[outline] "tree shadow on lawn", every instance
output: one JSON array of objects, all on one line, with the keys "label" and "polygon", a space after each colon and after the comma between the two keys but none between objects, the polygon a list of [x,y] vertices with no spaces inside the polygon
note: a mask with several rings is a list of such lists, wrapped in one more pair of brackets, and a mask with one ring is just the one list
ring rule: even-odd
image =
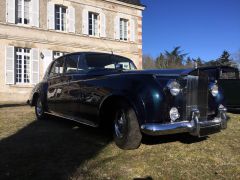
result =
[{"label": "tree shadow on lawn", "polygon": [[197,137],[189,135],[191,134],[186,133],[183,133],[179,134],[166,135],[158,136],[152,136],[144,135],[142,141],[143,144],[150,145],[163,144],[172,142],[176,142],[178,141],[185,144],[190,144],[200,142],[205,140],[209,137],[206,137],[208,136],[199,138]]},{"label": "tree shadow on lawn", "polygon": [[15,134],[0,141],[0,179],[69,179],[76,170],[82,164],[88,159],[92,158],[98,154],[104,147],[112,141],[112,137],[107,134],[104,134],[99,130],[81,125],[70,121],[52,117],[49,119],[41,121],[35,121],[17,132]]}]

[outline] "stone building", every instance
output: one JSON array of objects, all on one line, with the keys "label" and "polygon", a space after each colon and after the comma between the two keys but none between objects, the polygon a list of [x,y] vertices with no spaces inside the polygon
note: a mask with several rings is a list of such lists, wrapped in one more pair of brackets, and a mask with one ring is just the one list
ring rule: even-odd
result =
[{"label": "stone building", "polygon": [[142,67],[142,12],[144,9],[139,0],[0,0],[0,8],[1,6],[0,16],[0,101],[26,101],[33,86],[41,80],[47,67],[51,61],[65,53],[80,51],[90,51],[107,52],[122,55],[133,60],[139,69]]}]

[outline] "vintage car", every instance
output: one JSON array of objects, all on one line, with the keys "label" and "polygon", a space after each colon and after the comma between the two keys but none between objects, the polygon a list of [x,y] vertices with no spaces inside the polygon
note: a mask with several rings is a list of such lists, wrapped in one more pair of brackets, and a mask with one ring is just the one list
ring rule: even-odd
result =
[{"label": "vintage car", "polygon": [[113,134],[116,145],[123,149],[133,149],[138,148],[141,143],[142,135],[145,134],[154,136],[187,132],[194,136],[205,136],[219,131],[227,127],[227,122],[226,109],[223,103],[223,96],[216,83],[209,83],[207,75],[201,72],[196,72],[192,70],[137,70],[133,62],[127,58],[111,54],[88,52],[80,52],[66,55],[54,60],[50,65],[42,81],[34,87],[28,101],[31,106],[35,106],[35,110],[37,119],[43,119],[48,114],[54,115],[85,124],[93,127],[104,126],[112,127]]},{"label": "vintage car", "polygon": [[226,66],[210,66],[206,67],[201,67],[197,69],[208,74],[210,81],[217,81],[219,86],[222,90],[225,98],[225,103],[228,110],[228,111],[233,112],[239,112],[240,110],[240,97],[239,93],[240,87],[239,70],[237,68]]}]

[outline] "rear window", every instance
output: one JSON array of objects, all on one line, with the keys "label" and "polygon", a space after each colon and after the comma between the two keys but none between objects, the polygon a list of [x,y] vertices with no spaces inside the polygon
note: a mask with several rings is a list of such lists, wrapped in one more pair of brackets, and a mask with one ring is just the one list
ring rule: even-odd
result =
[{"label": "rear window", "polygon": [[104,68],[110,69],[114,69],[115,67],[114,63],[113,62],[110,57],[110,55],[100,54],[89,54],[87,55],[86,56],[86,63],[88,67],[88,69],[103,69],[101,68],[106,69]]},{"label": "rear window", "polygon": [[131,60],[128,59],[120,56],[115,55],[101,54],[87,54],[85,60],[86,58],[86,64],[88,67],[88,69],[116,69],[116,67],[118,64],[122,65],[123,70],[135,70],[136,68],[136,67]]},{"label": "rear window", "polygon": [[208,69],[203,71],[208,74],[210,82],[211,81],[213,81],[217,79],[217,70],[215,69]]}]

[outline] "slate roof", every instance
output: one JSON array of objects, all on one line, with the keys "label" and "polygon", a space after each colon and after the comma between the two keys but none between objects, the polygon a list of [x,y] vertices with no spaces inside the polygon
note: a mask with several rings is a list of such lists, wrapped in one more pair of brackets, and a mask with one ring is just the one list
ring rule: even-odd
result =
[{"label": "slate roof", "polygon": [[119,1],[131,4],[136,5],[143,6],[140,1],[141,0],[117,0]]}]

